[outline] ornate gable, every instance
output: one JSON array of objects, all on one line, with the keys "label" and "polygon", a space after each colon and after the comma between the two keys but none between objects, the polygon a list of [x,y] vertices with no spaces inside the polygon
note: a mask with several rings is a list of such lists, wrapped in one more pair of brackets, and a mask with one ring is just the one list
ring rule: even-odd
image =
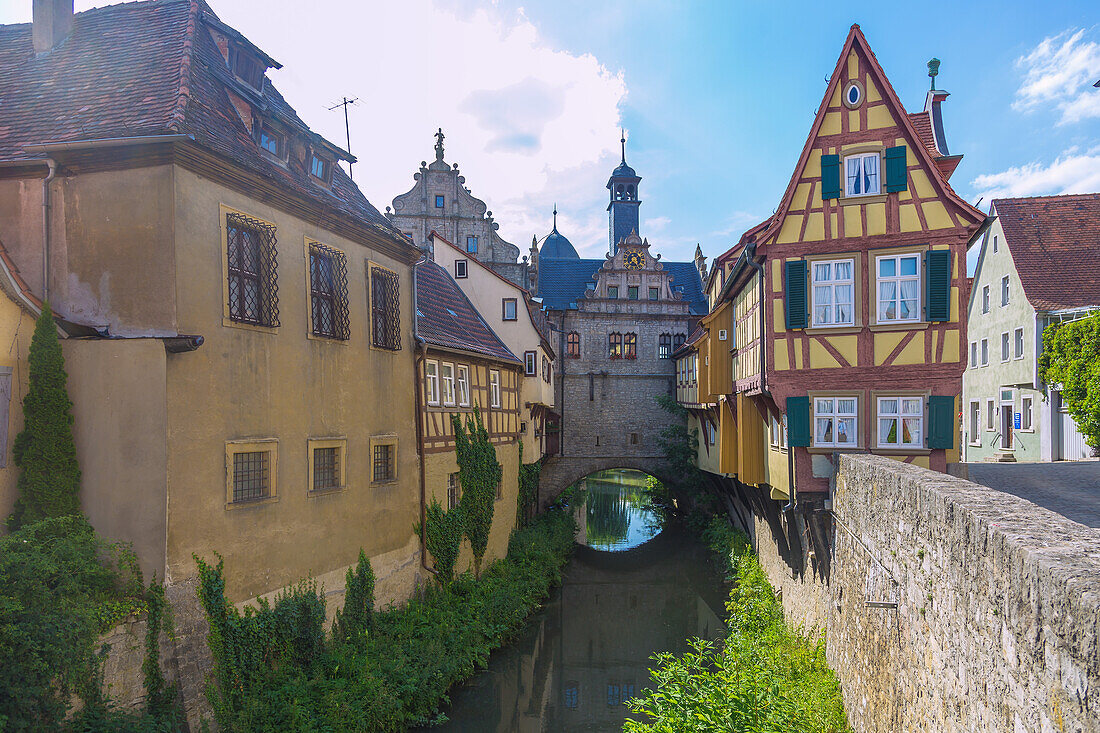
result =
[{"label": "ornate gable", "polygon": [[894,91],[858,26],[853,25],[839,58],[798,163],[775,216],[757,240],[770,243],[818,242],[846,238],[975,229],[985,216],[956,194]]},{"label": "ornate gable", "polygon": [[674,277],[660,260],[660,255],[654,256],[650,251],[650,245],[647,239],[642,239],[635,231],[621,240],[615,255],[608,255],[605,261],[593,275],[593,283],[578,304],[581,310],[621,310],[616,301],[636,301],[640,305],[668,307],[670,304],[687,313],[689,303],[683,297],[683,293],[674,286]]}]

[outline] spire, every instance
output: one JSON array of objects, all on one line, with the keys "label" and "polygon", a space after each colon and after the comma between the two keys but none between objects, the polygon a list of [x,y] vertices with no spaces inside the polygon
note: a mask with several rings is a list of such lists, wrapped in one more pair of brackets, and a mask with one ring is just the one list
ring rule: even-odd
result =
[{"label": "spire", "polygon": [[444,157],[444,148],[443,141],[445,137],[440,127],[435,135],[436,139],[435,149],[437,161],[443,161]]},{"label": "spire", "polygon": [[625,159],[625,132],[623,128],[621,128],[621,142],[622,154],[621,162],[624,166],[626,162]]},{"label": "spire", "polygon": [[939,73],[940,60],[936,58],[933,58],[927,62],[928,71],[928,75],[931,79],[931,91],[935,91],[935,78]]},{"label": "spire", "polygon": [[558,213],[556,206],[556,203],[554,204],[553,215],[553,225],[552,230],[557,232],[556,223],[557,212]]}]

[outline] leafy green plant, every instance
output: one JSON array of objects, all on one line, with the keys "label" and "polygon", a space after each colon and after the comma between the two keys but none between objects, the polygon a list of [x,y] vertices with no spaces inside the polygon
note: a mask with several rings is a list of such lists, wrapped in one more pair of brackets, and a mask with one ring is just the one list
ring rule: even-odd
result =
[{"label": "leafy green plant", "polygon": [[375,578],[371,564],[361,547],[355,569],[349,568],[346,575],[344,607],[336,612],[333,627],[334,635],[346,642],[351,642],[364,637],[371,627],[374,606]]},{"label": "leafy green plant", "polygon": [[1048,385],[1060,386],[1062,400],[1090,446],[1095,450],[1100,448],[1100,312],[1082,319],[1064,323],[1053,323],[1043,330],[1043,350],[1038,359],[1040,379]]},{"label": "leafy green plant", "polygon": [[455,567],[465,532],[466,524],[461,504],[450,510],[444,510],[435,498],[426,508],[425,526],[416,528],[418,534],[424,532],[425,546],[433,559],[436,579],[440,584],[448,584],[453,580]]},{"label": "leafy green plant", "polygon": [[502,480],[502,468],[497,460],[496,451],[484,426],[479,408],[475,407],[472,413],[468,415],[464,424],[459,414],[451,414],[462,493],[460,503],[466,525],[465,532],[470,542],[474,561],[475,575],[480,575],[481,564],[487,548],[492,526],[497,490]]},{"label": "leafy green plant", "polygon": [[521,441],[519,451],[519,460],[520,466],[519,471],[518,484],[516,527],[521,528],[527,526],[537,511],[537,493],[542,464],[538,462],[523,464],[523,449]]},{"label": "leafy green plant", "polygon": [[16,436],[13,446],[13,461],[21,470],[18,482],[18,494],[8,524],[13,529],[47,518],[79,514],[80,473],[72,433],[72,404],[67,392],[64,359],[48,302],[37,320],[29,350],[28,391],[23,403],[24,429]]}]

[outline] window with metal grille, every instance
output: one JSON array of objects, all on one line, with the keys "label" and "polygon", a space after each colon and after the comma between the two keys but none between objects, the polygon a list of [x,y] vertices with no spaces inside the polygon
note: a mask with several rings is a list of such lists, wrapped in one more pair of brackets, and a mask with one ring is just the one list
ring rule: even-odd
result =
[{"label": "window with metal grille", "polygon": [[370,270],[371,280],[372,344],[380,349],[401,350],[400,312],[399,307],[399,281],[396,273],[373,266]]},{"label": "window with metal grille", "polygon": [[335,447],[314,448],[313,455],[314,468],[313,473],[313,490],[317,491],[340,488],[339,448]]},{"label": "window with metal grille", "polygon": [[394,469],[393,460],[394,446],[390,443],[383,443],[374,446],[373,457],[373,466],[372,481],[377,482],[388,481],[394,479]]},{"label": "window with metal grille", "polygon": [[574,331],[567,334],[567,356],[570,358],[580,358],[580,337],[578,332]]},{"label": "window with metal grille", "polygon": [[625,333],[624,356],[625,359],[636,359],[637,351],[637,333]]},{"label": "window with metal grille", "polygon": [[450,473],[448,477],[447,494],[447,498],[448,510],[451,510],[458,506],[461,495],[461,489],[459,479],[459,473]]},{"label": "window with metal grille", "polygon": [[228,303],[229,318],[234,321],[269,327],[277,327],[279,322],[277,279],[276,228],[241,214],[227,213]]},{"label": "window with metal grille", "polygon": [[309,246],[312,334],[342,340],[350,339],[350,327],[348,307],[348,285],[345,255],[340,251],[315,243]]},{"label": "window with metal grille", "polygon": [[639,286],[628,286],[628,299],[633,300],[638,300],[639,296]]},{"label": "window with metal grille", "polygon": [[667,333],[659,335],[659,358],[664,359],[670,358],[672,348],[672,335]]},{"label": "window with metal grille", "polygon": [[266,450],[255,452],[243,452],[233,454],[233,502],[240,502],[252,501],[266,498],[270,494],[269,477],[269,454]]}]

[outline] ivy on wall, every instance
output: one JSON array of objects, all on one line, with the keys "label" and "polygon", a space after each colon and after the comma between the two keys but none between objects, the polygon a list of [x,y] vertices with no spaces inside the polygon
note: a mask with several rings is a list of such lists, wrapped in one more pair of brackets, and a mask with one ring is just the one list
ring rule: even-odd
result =
[{"label": "ivy on wall", "polygon": [[523,447],[521,441],[519,452],[519,465],[516,528],[526,527],[534,517],[537,510],[536,502],[537,492],[541,470],[541,461],[530,464],[523,464]]},{"label": "ivy on wall", "polygon": [[1052,324],[1043,331],[1043,350],[1039,357],[1039,377],[1046,385],[1060,385],[1062,400],[1088,443],[1094,450],[1100,448],[1100,312],[1079,320]]},{"label": "ivy on wall", "polygon": [[434,497],[432,502],[426,507],[425,527],[417,527],[417,533],[424,532],[425,547],[433,558],[437,581],[441,584],[448,584],[453,580],[455,563],[458,557],[465,532],[465,524],[462,504],[446,511]]},{"label": "ivy on wall", "polygon": [[468,414],[464,424],[459,413],[451,416],[455,438],[460,484],[462,488],[460,507],[465,524],[465,533],[470,542],[474,559],[475,575],[479,577],[481,563],[487,548],[494,514],[497,489],[502,480],[502,468],[496,457],[496,451],[484,426],[479,408],[475,407],[472,413]]}]

